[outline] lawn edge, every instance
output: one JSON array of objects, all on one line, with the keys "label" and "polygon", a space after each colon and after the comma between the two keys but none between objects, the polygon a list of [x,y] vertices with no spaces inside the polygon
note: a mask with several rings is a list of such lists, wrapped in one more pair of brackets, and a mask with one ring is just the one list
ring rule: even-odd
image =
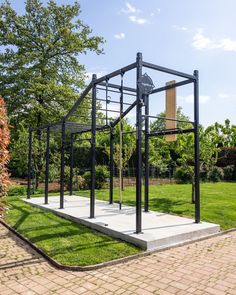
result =
[{"label": "lawn edge", "polygon": [[57,268],[61,270],[78,271],[88,271],[95,270],[106,267],[124,263],[140,258],[148,256],[156,253],[165,251],[170,249],[179,247],[191,244],[226,234],[236,231],[236,228],[232,228],[197,239],[189,241],[184,242],[176,245],[170,246],[160,249],[147,251],[136,254],[121,258],[101,263],[95,265],[85,266],[71,266],[62,264],[58,262],[49,256],[40,248],[14,229],[14,228],[9,225],[0,217],[0,223],[8,229],[12,233],[29,245],[35,251],[42,256],[52,265]]}]

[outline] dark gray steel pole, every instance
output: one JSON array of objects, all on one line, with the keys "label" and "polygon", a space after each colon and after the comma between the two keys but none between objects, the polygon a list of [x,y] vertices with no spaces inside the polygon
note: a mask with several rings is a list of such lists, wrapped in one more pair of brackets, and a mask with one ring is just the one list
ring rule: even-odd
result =
[{"label": "dark gray steel pole", "polygon": [[[124,97],[123,92],[123,79],[124,73],[121,73],[121,80],[120,97],[120,112],[121,116],[122,116],[124,108],[123,105],[123,101]],[[121,139],[122,143],[120,149],[121,147],[121,156],[122,154],[121,160],[123,156],[123,149],[122,151],[123,147],[123,122],[121,118],[120,125]],[[124,191],[124,182],[123,171],[124,173],[123,168],[123,163],[121,168],[120,166],[121,172],[120,171],[121,175],[121,190]],[[120,211],[121,209],[121,201],[120,203]],[[122,161],[121,161],[122,163],[124,162]]]},{"label": "dark gray steel pole", "polygon": [[195,222],[198,223],[200,222],[200,177],[199,156],[199,75],[197,70],[195,70],[194,73],[195,78],[194,85],[194,144],[195,174]]},{"label": "dark gray steel pole", "polygon": [[70,173],[69,188],[70,191],[69,194],[71,197],[73,193],[73,174],[74,158],[74,137],[72,132],[70,140]]},{"label": "dark gray steel pole", "polygon": [[46,146],[46,159],[45,176],[45,204],[48,204],[48,190],[49,174],[49,161],[50,145],[50,128],[48,125],[47,129],[47,133]]},{"label": "dark gray steel pole", "polygon": [[145,116],[146,114],[145,121],[145,206],[144,211],[147,212],[149,211],[149,135],[148,137],[149,131],[149,116],[148,118],[149,112],[149,97],[147,94],[145,97]]},{"label": "dark gray steel pole", "polygon": [[[96,85],[93,85],[92,94],[92,111],[91,118],[92,116],[91,137],[91,181],[90,200],[90,218],[94,218],[95,216],[95,184],[96,178],[95,180],[96,174],[95,168],[96,162]],[[95,80],[97,79],[97,75],[95,74],[93,74],[93,78],[91,79]]]},{"label": "dark gray steel pole", "polygon": [[112,204],[113,204],[113,184],[114,168],[114,160],[113,156],[114,152],[114,128],[111,128],[110,135],[110,166],[110,178],[109,195],[109,203]]},{"label": "dark gray steel pole", "polygon": [[31,189],[31,173],[32,157],[32,131],[33,130],[29,129],[29,136],[28,140],[29,138],[28,147],[28,173],[27,190],[27,199],[30,199]]},{"label": "dark gray steel pole", "polygon": [[62,122],[61,139],[61,162],[60,185],[60,209],[63,209],[64,207],[64,171],[65,149],[65,121]]},{"label": "dark gray steel pole", "polygon": [[139,86],[139,81],[142,75],[142,54],[138,52],[136,61],[137,63],[137,79],[136,83],[137,91],[137,97],[136,118],[136,171],[136,234],[141,233],[142,229],[142,152],[141,148],[142,142],[142,94],[141,90]]}]

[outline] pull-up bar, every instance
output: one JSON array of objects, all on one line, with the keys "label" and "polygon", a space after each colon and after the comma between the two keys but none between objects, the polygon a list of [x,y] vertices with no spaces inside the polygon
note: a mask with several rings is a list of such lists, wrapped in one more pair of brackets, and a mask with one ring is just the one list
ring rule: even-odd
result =
[{"label": "pull-up bar", "polygon": [[141,64],[145,67],[159,71],[170,74],[181,77],[185,78],[190,79],[193,81],[197,80],[196,79],[196,77],[192,75],[191,75],[181,72],[167,68],[150,63],[146,62],[144,62]]},{"label": "pull-up bar", "polygon": [[[134,88],[129,87],[125,86],[123,86],[123,90],[131,92],[136,93],[136,89]],[[119,85],[108,83],[108,87],[110,88],[119,89],[121,88],[120,85]],[[106,84],[107,83],[102,82],[98,84],[102,86],[104,86],[105,88]],[[97,89],[104,90],[106,89],[100,88],[97,87]],[[113,90],[108,90],[111,91]],[[136,94],[135,95],[136,97]]]},{"label": "pull-up bar", "polygon": [[177,128],[175,129],[169,129],[163,130],[152,132],[148,134],[149,137],[156,136],[166,135],[181,134],[187,133],[194,132],[195,129],[194,128],[184,129]]},{"label": "pull-up bar", "polygon": [[185,120],[176,119],[172,118],[168,118],[159,116],[146,115],[142,115],[143,118],[148,117],[148,118],[159,119],[170,121],[180,122],[181,124],[181,122],[184,123],[189,123],[193,125],[194,125],[194,122]]}]

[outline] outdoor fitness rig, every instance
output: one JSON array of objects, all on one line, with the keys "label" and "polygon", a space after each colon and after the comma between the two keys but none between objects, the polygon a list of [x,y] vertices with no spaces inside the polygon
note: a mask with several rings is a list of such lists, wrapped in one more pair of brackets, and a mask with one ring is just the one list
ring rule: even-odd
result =
[{"label": "outdoor fitness rig", "polygon": [[[46,145],[45,194],[45,204],[48,204],[48,184],[49,162],[50,136],[50,131],[59,131],[61,134],[61,158],[60,181],[60,208],[64,208],[64,176],[65,148],[66,132],[70,133],[70,196],[73,192],[72,188],[73,166],[74,157],[73,154],[73,146],[76,136],[86,133],[90,133],[91,137],[87,139],[91,144],[91,168],[90,211],[90,218],[95,218],[95,184],[96,144],[96,131],[109,132],[110,136],[110,174],[109,203],[113,204],[113,183],[114,163],[113,159],[114,147],[114,129],[116,125],[120,123],[120,130],[122,135],[122,119],[130,113],[136,107],[136,205],[136,234],[142,233],[142,139],[144,133],[145,147],[145,182],[144,211],[148,213],[149,207],[149,142],[149,138],[155,136],[170,136],[187,133],[194,132],[194,160],[195,182],[195,222],[200,223],[200,189],[199,166],[199,86],[198,71],[194,71],[193,75],[184,73],[143,61],[141,53],[137,53],[136,62],[129,65],[100,78],[94,74],[90,83],[80,96],[66,116],[61,121],[43,126],[33,129],[29,129],[28,179],[28,189],[27,198],[30,198],[31,186],[32,144],[32,136],[33,132],[46,131],[47,136]],[[191,83],[193,83],[194,104],[194,122],[186,122],[192,124],[192,128],[182,129],[176,127],[150,132],[149,127],[149,120],[156,117],[149,115],[149,98],[151,94],[172,90]],[[152,80],[147,74],[143,74],[143,68],[146,68],[183,78],[185,80],[178,82],[172,81],[164,86],[155,89]],[[86,108],[91,109],[91,117],[85,117],[91,121],[88,123],[78,123],[69,121],[79,108]],[[136,71],[136,88],[124,86],[123,80],[125,73],[135,69]],[[109,80],[118,76],[122,77],[120,85],[110,83]],[[112,103],[120,105],[120,111],[108,109],[108,107]],[[183,120],[178,120],[168,116],[163,119],[167,122],[183,122]],[[119,101],[112,100],[109,93],[118,93],[120,97]],[[105,92],[105,98],[100,100],[97,96],[97,90]],[[105,118],[97,118],[98,111],[105,112]],[[124,96],[126,95],[133,99],[133,102],[124,102]],[[91,103],[89,107],[84,107],[83,102],[90,99]],[[113,119],[108,116],[111,113],[118,113],[118,117]],[[102,107],[98,108],[99,100]],[[143,107],[146,111],[142,114]]]}]

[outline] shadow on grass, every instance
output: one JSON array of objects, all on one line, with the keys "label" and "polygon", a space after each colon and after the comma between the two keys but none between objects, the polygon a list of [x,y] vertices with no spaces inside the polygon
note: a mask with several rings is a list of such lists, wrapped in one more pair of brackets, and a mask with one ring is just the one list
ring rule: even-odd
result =
[{"label": "shadow on grass", "polygon": [[[185,201],[181,200],[172,200],[168,198],[158,198],[158,197],[155,199],[153,198],[149,200],[149,206],[151,210],[165,212],[165,213],[169,213],[174,212],[172,213],[177,213],[177,210],[173,207],[178,206],[179,206],[187,204]],[[181,210],[178,207],[178,214],[183,214],[185,211],[185,209]]]},{"label": "shadow on grass", "polygon": [[[111,251],[112,245],[116,245],[118,241],[110,240],[103,241],[105,240],[101,241],[90,243],[92,242],[87,243],[72,245],[62,246],[61,244],[59,248],[55,248],[55,247],[48,250],[47,251],[48,255],[54,257],[60,255],[64,255],[68,254],[71,255],[71,253],[79,253],[76,251],[81,251],[85,250],[89,252],[89,249],[96,249],[96,251],[99,251],[99,249],[106,248],[111,246],[111,248],[110,249],[106,249],[106,251]],[[114,250],[115,253],[118,250]],[[136,247],[134,246],[133,246],[134,248]],[[95,255],[96,257],[96,252]]]},{"label": "shadow on grass", "polygon": [[26,210],[25,210],[20,206],[15,205],[17,204],[12,204],[11,202],[11,209],[20,211],[22,213],[14,225],[13,226],[12,224],[13,228],[18,229],[28,217],[30,213]]},{"label": "shadow on grass", "polygon": [[26,220],[26,219],[30,217],[30,214],[39,215],[44,216],[44,218],[50,219],[54,224],[50,226],[41,226],[37,225],[30,227],[29,227],[23,231],[29,231],[35,229],[35,228],[40,229],[52,228],[56,226],[57,224],[64,225],[70,225],[71,223],[72,222],[68,221],[61,222],[61,220],[56,220],[59,218],[56,216],[54,216],[48,212],[45,212],[38,209],[34,208],[29,205],[26,204],[26,208],[25,210],[22,206],[18,206],[14,203],[12,203],[11,206],[11,210],[16,210],[20,212],[21,212],[19,219],[18,219],[14,225],[11,225],[16,229],[18,229]]},{"label": "shadow on grass", "polygon": [[[18,218],[13,227],[27,237],[31,242],[36,244],[46,251],[49,255],[53,257],[64,254],[68,254],[78,251],[86,251],[90,249],[103,249],[106,251],[110,252],[113,246],[120,242],[119,240],[113,239],[82,225],[74,224],[72,222],[64,220],[59,217],[51,215],[51,213],[42,211],[34,208],[28,205],[24,208],[16,201],[11,204],[13,210],[18,211],[16,216]],[[45,224],[51,221],[55,224],[41,225],[45,218]],[[29,217],[33,215],[39,217],[31,221]],[[114,249],[114,255],[116,256],[117,249]],[[19,230],[22,224],[24,228]],[[60,218],[62,220],[56,220]]]}]

